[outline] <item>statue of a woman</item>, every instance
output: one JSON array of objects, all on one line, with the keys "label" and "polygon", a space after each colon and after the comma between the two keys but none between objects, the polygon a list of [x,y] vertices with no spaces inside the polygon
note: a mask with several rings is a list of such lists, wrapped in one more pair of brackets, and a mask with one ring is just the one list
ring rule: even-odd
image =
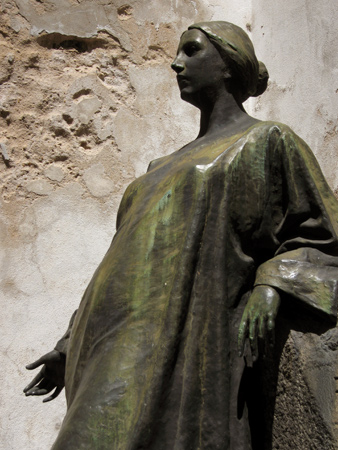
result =
[{"label": "statue of a woman", "polygon": [[63,387],[64,367],[66,361],[65,381],[68,410],[53,450],[105,449],[134,450],[186,450],[206,449],[251,450],[250,406],[241,392],[242,375],[251,352],[253,361],[257,358],[260,341],[271,342],[280,304],[298,304],[305,316],[314,314],[329,324],[336,321],[338,265],[338,206],[313,155],[305,143],[284,124],[258,121],[247,114],[241,104],[249,97],[261,94],[266,88],[268,75],[264,65],[257,61],[251,41],[243,30],[227,22],[206,22],[192,25],[182,36],[172,68],[176,73],[182,98],[201,110],[200,133],[194,141],[172,154],[152,161],[146,174],[134,181],[126,190],[118,212],[117,231],[107,253],[91,280],[69,330],[53,351],[27,367],[32,368],[44,364],[41,372],[26,389],[26,395],[42,395],[57,389],[47,400],[55,398]]}]

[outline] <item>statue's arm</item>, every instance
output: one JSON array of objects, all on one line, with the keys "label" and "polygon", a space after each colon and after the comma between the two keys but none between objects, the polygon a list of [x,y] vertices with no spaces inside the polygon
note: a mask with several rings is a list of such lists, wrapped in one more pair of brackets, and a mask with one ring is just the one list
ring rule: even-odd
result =
[{"label": "statue's arm", "polygon": [[59,395],[63,388],[65,383],[65,369],[67,350],[70,336],[76,313],[76,310],[72,316],[67,330],[63,337],[58,341],[55,348],[51,351],[44,355],[34,362],[26,366],[27,370],[32,370],[42,366],[41,370],[25,388],[24,392],[26,396],[37,396],[46,395],[51,392],[53,393],[42,401],[47,402],[53,400]]},{"label": "statue's arm", "polygon": [[[267,185],[266,191],[268,195],[266,202],[266,211],[274,212],[274,217],[263,217],[266,229],[273,235],[276,246],[274,256],[258,266],[253,290],[245,308],[239,329],[238,341],[240,354],[243,354],[245,338],[249,338],[253,355],[257,355],[258,339],[273,342],[274,325],[282,297],[291,298],[329,323],[335,323],[337,316],[338,294],[338,203],[326,182],[316,160],[307,145],[291,131],[282,134],[271,155],[269,172],[265,178],[276,184]],[[273,218],[281,217],[279,224]],[[276,191],[275,186],[279,184],[280,188]],[[280,177],[277,184],[275,177]]]}]

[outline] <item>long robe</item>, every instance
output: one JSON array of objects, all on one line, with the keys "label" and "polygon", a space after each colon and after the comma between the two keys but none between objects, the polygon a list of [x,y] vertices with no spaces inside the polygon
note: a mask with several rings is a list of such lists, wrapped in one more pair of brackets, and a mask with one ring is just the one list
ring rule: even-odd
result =
[{"label": "long robe", "polygon": [[238,354],[237,343],[238,328],[245,305],[254,285],[268,285],[277,289],[282,299],[287,298],[321,320],[334,321],[337,313],[338,244],[337,203],[311,151],[305,143],[285,125],[272,122],[260,122],[242,133],[191,148],[187,147],[151,163],[147,173],[134,181],[126,190],[118,212],[117,231],[109,249],[86,290],[73,324],[67,352],[66,387],[68,410],[53,450],[107,449],[112,450],[207,450],[251,450],[248,414],[246,403],[239,400],[240,384],[245,362]]}]

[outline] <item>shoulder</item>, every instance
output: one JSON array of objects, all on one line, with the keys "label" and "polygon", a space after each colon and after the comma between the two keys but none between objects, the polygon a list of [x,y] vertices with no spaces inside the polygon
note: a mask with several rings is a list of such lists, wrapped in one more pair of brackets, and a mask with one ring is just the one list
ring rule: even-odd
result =
[{"label": "shoulder", "polygon": [[252,130],[249,139],[251,142],[255,142],[257,151],[259,149],[264,149],[271,153],[271,152],[276,152],[284,157],[288,157],[294,155],[313,158],[313,154],[311,150],[304,140],[295,133],[289,126],[279,122],[271,121],[265,121],[257,124]]},{"label": "shoulder", "polygon": [[148,173],[149,172],[153,169],[159,164],[160,164],[160,163],[163,158],[164,157],[159,157],[161,158],[157,158],[151,161],[150,162],[149,164],[146,172]]},{"label": "shoulder", "polygon": [[258,123],[247,131],[239,151],[233,161],[232,168],[234,170],[244,169],[251,176],[256,178],[269,176],[273,173],[276,177],[283,172],[291,170],[295,170],[305,165],[316,169],[318,164],[311,150],[303,140],[288,126],[282,123],[271,121],[266,121]]},{"label": "shoulder", "polygon": [[296,139],[301,139],[289,126],[279,122],[271,121],[261,121],[251,128],[248,133],[251,138],[254,137],[264,139],[277,139],[286,138],[290,137]]}]

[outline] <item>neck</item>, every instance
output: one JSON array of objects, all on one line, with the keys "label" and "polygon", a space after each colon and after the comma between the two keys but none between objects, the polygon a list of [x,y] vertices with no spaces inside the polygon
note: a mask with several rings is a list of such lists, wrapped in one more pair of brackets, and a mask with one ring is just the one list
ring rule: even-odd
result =
[{"label": "neck", "polygon": [[201,110],[200,127],[200,131],[197,138],[205,137],[218,132],[222,131],[227,134],[234,134],[237,130],[237,129],[247,125],[250,126],[250,123],[255,120],[249,116],[245,111],[242,105],[237,103],[233,96],[226,91],[224,91],[220,93],[219,92],[216,98],[212,99],[209,97],[207,101],[201,100],[199,109]]}]

